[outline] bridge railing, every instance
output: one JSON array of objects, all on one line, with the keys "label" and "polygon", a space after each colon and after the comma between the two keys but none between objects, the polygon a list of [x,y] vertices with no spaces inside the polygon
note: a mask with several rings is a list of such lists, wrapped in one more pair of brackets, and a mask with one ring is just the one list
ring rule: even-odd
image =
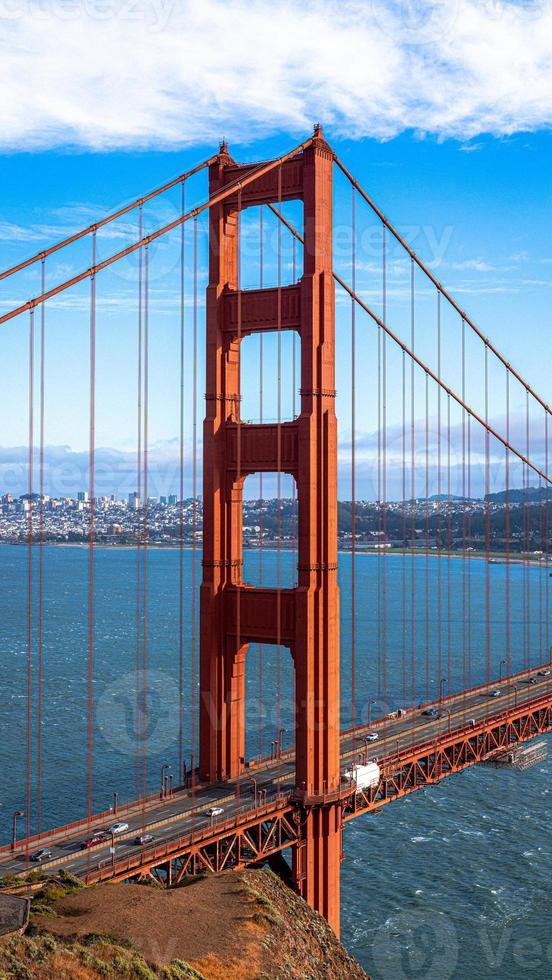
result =
[{"label": "bridge railing", "polygon": [[177,852],[207,840],[215,842],[218,838],[226,836],[233,829],[245,829],[243,816],[254,816],[255,821],[264,816],[270,817],[282,809],[290,805],[291,799],[290,794],[277,792],[270,802],[260,807],[255,805],[242,805],[232,817],[224,821],[211,823],[192,830],[185,834],[149,848],[142,848],[139,853],[131,855],[124,859],[116,859],[106,867],[104,858],[82,876],[85,883],[90,883],[105,880],[142,866],[160,864],[164,858],[172,857]]}]

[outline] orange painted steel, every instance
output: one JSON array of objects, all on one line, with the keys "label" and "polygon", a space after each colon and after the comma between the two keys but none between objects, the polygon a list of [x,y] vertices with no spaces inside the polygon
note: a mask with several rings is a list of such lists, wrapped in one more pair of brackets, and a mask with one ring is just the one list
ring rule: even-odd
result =
[{"label": "orange painted steel", "polygon": [[438,279],[431,272],[365,191],[342,162],[336,154],[334,154],[335,163],[350,182],[352,186],[360,195],[374,212],[385,227],[389,230],[396,240],[461,318],[481,340],[485,347],[493,353],[507,370],[538,403],[543,407],[547,414],[552,414],[552,409],[535,391],[496,348],[477,326],[469,316],[458,304]]},{"label": "orange painted steel", "polygon": [[[223,201],[237,192],[238,186],[245,187],[282,164],[295,154],[311,144],[312,138],[279,159],[262,164],[255,168],[248,168],[248,172],[241,181],[235,181],[213,198],[194,208],[136,242],[52,288],[41,293],[32,299],[0,316],[0,326],[24,312],[35,308],[51,298],[97,274],[115,263],[141,249]],[[88,228],[82,234],[88,233]]]},{"label": "orange painted steel", "polygon": [[548,694],[532,702],[519,705],[480,720],[475,727],[469,725],[433,740],[425,740],[381,761],[381,779],[377,786],[360,793],[342,786],[329,807],[330,794],[322,794],[318,801],[305,804],[294,795],[283,793],[263,806],[246,808],[231,818],[211,827],[204,827],[116,860],[114,866],[101,864],[89,869],[83,879],[90,883],[103,880],[120,880],[152,874],[157,869],[165,869],[164,884],[177,884],[184,876],[244,867],[264,861],[277,852],[292,847],[295,878],[299,890],[305,889],[311,869],[307,866],[309,823],[309,812],[318,814],[319,823],[336,818],[340,835],[344,824],[367,813],[377,813],[383,806],[488,759],[500,752],[552,730],[552,696]]},{"label": "orange painted steel", "polygon": [[[332,190],[333,154],[318,129],[313,140],[295,155],[249,180],[258,168],[236,165],[224,148],[210,168],[209,200],[219,202],[210,208],[210,261],[207,294],[206,418],[204,426],[203,505],[204,514],[203,579],[201,590],[200,776],[209,782],[239,776],[244,760],[244,676],[247,647],[252,640],[290,645],[296,676],[296,780],[306,802],[339,789],[339,599],[337,581],[337,426],[335,411],[334,287],[332,261]],[[290,590],[243,587],[242,498],[244,477],[258,471],[286,471],[296,477],[299,506],[298,586]],[[301,337],[301,413],[295,422],[251,426],[240,417],[240,349],[242,336],[271,328],[295,329]],[[243,208],[300,198],[304,205],[304,274],[299,284],[243,294],[239,288],[239,213]],[[306,807],[304,840],[294,862],[300,892],[339,932],[339,893],[341,834],[338,805],[330,801],[325,807]],[[239,187],[229,198],[224,192],[228,184]]]},{"label": "orange painted steel", "polygon": [[183,184],[184,182],[210,165],[216,157],[211,157],[194,168],[166,183],[160,187],[101,219],[87,227],[71,235],[29,258],[5,270],[0,273],[0,281],[5,279],[44,259],[67,246],[76,242],[152,200],[176,186]]}]

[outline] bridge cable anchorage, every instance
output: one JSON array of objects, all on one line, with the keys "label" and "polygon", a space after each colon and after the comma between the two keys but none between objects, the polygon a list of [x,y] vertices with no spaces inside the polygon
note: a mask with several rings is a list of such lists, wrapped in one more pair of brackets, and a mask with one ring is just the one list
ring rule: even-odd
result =
[{"label": "bridge cable anchorage", "polygon": [[334,152],[333,156],[335,163],[400,245],[410,256],[420,269],[430,280],[434,286],[482,341],[522,386],[545,410],[548,414],[552,414],[552,409],[534,390],[531,386],[512,366],[456,302],[440,281],[435,277],[374,202]]},{"label": "bridge cable anchorage", "polygon": [[183,183],[188,179],[213,164],[218,157],[214,156],[203,162],[184,174],[178,176],[160,187],[133,201],[129,204],[70,236],[29,258],[6,270],[0,272],[0,281],[9,277],[38,262],[43,262],[47,257],[94,232],[134,210],[141,207],[146,203],[173,188]]},{"label": "bridge cable anchorage", "polygon": [[[237,182],[227,185],[201,205],[190,210],[183,216],[177,218],[129,246],[112,255],[100,262],[36,297],[0,316],[0,325],[37,306],[54,296],[102,271],[117,262],[179,227],[183,223],[193,219],[212,207],[222,202],[235,193]],[[260,165],[253,170],[241,180],[242,189],[261,177],[270,172],[278,165],[295,156],[312,144],[312,137],[277,160],[270,161]]]}]

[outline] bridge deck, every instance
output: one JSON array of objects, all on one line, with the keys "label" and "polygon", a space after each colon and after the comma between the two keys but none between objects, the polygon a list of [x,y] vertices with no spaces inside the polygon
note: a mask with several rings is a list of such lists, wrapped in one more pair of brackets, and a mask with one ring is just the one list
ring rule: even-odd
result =
[{"label": "bridge deck", "polygon": [[[254,786],[245,774],[238,784],[235,780],[188,790],[177,790],[170,799],[162,800],[157,797],[120,807],[117,818],[129,823],[129,831],[117,837],[115,861],[110,854],[111,839],[89,850],[82,850],[82,841],[89,831],[105,827],[116,818],[106,814],[42,834],[39,839],[19,842],[14,853],[7,845],[0,849],[0,876],[39,867],[53,870],[63,868],[79,876],[125,877],[132,869],[152,867],[164,860],[221,841],[240,830],[261,826],[262,821],[293,814],[294,764],[293,751],[287,751],[278,760],[266,760],[249,773],[256,778],[258,795],[255,807]],[[401,717],[388,717],[341,733],[342,771],[360,756],[378,761],[385,779],[377,791],[344,800],[344,820],[376,808],[402,795],[492,754],[494,742],[481,742],[484,733],[505,732],[502,747],[509,743],[506,719],[529,714],[533,708],[549,711],[537,728],[533,727],[513,731],[512,740],[521,740],[549,729],[552,706],[552,676],[539,673],[546,665],[495,683],[445,698],[438,704],[443,716],[436,720],[423,715],[426,705],[406,711]],[[431,770],[436,745],[456,747],[471,740],[477,749],[457,758],[457,765],[446,755],[438,770]],[[52,849],[52,860],[39,865],[28,862],[29,853],[43,846]],[[272,850],[287,846],[292,828],[287,822],[283,832],[280,825]],[[144,830],[153,834],[155,843],[144,848],[134,843],[136,835]],[[212,806],[221,806],[225,812],[214,820],[205,813]],[[364,736],[368,730],[378,733],[378,740],[367,745]],[[500,688],[500,697],[490,697],[490,691]]]}]

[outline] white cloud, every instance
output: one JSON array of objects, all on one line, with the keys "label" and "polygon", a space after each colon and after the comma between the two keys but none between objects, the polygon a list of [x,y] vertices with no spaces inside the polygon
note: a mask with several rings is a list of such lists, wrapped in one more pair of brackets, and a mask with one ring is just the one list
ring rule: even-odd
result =
[{"label": "white cloud", "polygon": [[415,5],[393,0],[335,0],[272,3],[267,0],[5,0],[0,0],[0,147],[11,149],[74,145],[83,147],[178,146],[202,141],[213,142],[222,135],[246,141],[282,129],[298,135],[307,133],[319,117],[333,134],[389,138],[406,129],[469,141],[483,132],[501,136],[552,124],[552,2],[548,0],[531,4],[506,0],[419,0]]}]

